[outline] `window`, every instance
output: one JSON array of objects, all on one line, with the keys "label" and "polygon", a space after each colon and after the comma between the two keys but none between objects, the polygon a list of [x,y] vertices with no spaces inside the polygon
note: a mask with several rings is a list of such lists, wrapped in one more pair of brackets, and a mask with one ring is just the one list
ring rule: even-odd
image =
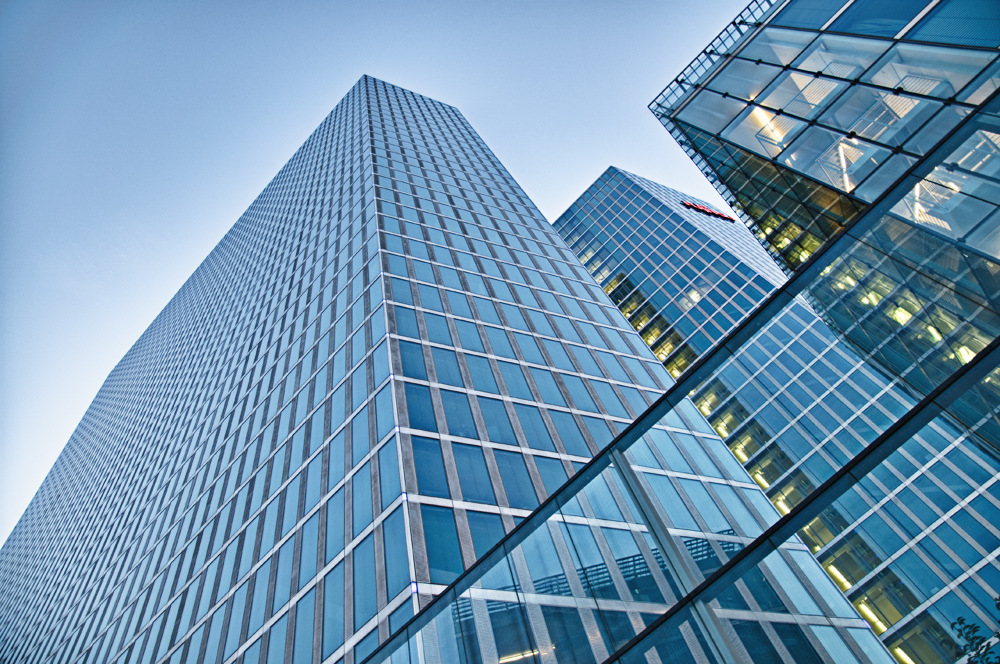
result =
[{"label": "window", "polygon": [[534,338],[525,334],[515,332],[514,335],[518,345],[521,350],[522,354],[527,362],[543,365],[547,365],[547,363],[542,355]]},{"label": "window", "polygon": [[513,397],[528,400],[534,400],[520,366],[516,364],[507,362],[498,362],[498,364],[509,394]]},{"label": "window", "polygon": [[541,395],[542,401],[550,405],[567,406],[567,405],[552,375],[548,370],[535,368],[530,368],[529,370]]},{"label": "window", "polygon": [[403,509],[399,508],[383,521],[383,536],[387,591],[390,599],[407,587],[410,581],[409,561]]},{"label": "window", "polygon": [[448,426],[448,434],[469,438],[479,438],[472,412],[466,394],[447,390],[441,390],[440,395]]},{"label": "window", "polygon": [[317,571],[318,539],[319,513],[312,516],[304,525],[301,531],[302,544],[299,571],[298,587],[300,589],[315,576]]},{"label": "window", "polygon": [[341,562],[324,578],[323,651],[323,659],[327,658],[340,646],[344,643],[344,608],[345,604],[344,589],[344,566]]},{"label": "window", "polygon": [[378,457],[380,481],[381,509],[386,509],[400,493],[400,483],[395,436],[379,450]]},{"label": "window", "polygon": [[312,646],[315,605],[315,589],[312,589],[297,602],[295,611],[296,621],[294,632],[292,664],[312,664],[313,658]]},{"label": "window", "polygon": [[353,565],[354,571],[353,578],[354,630],[358,630],[376,614],[377,609],[374,540],[374,534],[370,534],[353,550]]},{"label": "window", "polygon": [[566,482],[567,478],[566,472],[560,460],[536,455],[534,459],[543,483],[545,490],[550,496],[560,487]]},{"label": "window", "polygon": [[332,496],[327,505],[326,546],[326,562],[329,562],[344,549],[345,538],[344,519],[345,515],[344,504],[344,489],[342,488]]},{"label": "window", "polygon": [[[430,581],[432,583],[448,584],[455,580],[464,570],[454,517],[451,509],[428,505],[420,505],[426,542]],[[374,571],[372,572],[372,582],[374,585]]]},{"label": "window", "polygon": [[478,397],[479,404],[488,430],[489,439],[495,442],[516,446],[518,444],[506,410],[502,401],[483,397]]},{"label": "window", "polygon": [[489,474],[481,447],[455,443],[452,448],[461,485],[463,500],[487,504],[497,504]]},{"label": "window", "polygon": [[547,428],[537,407],[523,404],[514,404],[514,408],[520,421],[528,446],[537,449],[555,451],[555,447]]},{"label": "window", "polygon": [[465,387],[455,352],[450,350],[439,348],[433,348],[432,351],[434,363],[436,370],[438,382],[458,387]]},{"label": "window", "polygon": [[370,463],[365,463],[352,478],[352,525],[353,535],[357,536],[366,526],[372,522],[372,497],[370,467]]},{"label": "window", "polygon": [[576,376],[562,374],[561,376],[574,401],[577,408],[592,412],[600,412],[586,388],[583,379]]},{"label": "window", "polygon": [[446,317],[434,314],[424,313],[424,319],[429,341],[440,344],[449,346],[453,345],[452,338],[448,326]]},{"label": "window", "polygon": [[421,345],[416,343],[400,341],[399,345],[403,376],[426,381],[427,377],[426,368]]},{"label": "window", "polygon": [[420,338],[419,330],[414,309],[405,308],[396,306],[395,309],[395,315],[397,327],[397,333],[402,336],[414,338]]},{"label": "window", "polygon": [[468,511],[467,515],[470,527],[475,553],[478,559],[486,554],[505,535],[502,520],[499,515],[472,511]]},{"label": "window", "polygon": [[489,361],[489,359],[477,356],[467,355],[465,357],[473,382],[473,387],[477,390],[499,394],[499,390]]},{"label": "window", "polygon": [[439,443],[436,440],[414,436],[411,441],[413,452],[419,493],[429,496],[451,498]]},{"label": "window", "polygon": [[557,341],[543,339],[542,341],[552,359],[552,364],[557,368],[569,371],[576,371],[574,366],[562,345]]},{"label": "window", "polygon": [[464,349],[480,352],[485,352],[483,344],[476,325],[474,323],[463,321],[455,321],[461,344]]},{"label": "window", "polygon": [[568,454],[586,457],[590,457],[592,453],[586,442],[585,438],[578,426],[572,414],[559,411],[550,410],[549,414],[554,424],[565,449]]},{"label": "window", "polygon": [[406,399],[410,425],[413,428],[436,432],[438,430],[429,388],[424,386],[407,383],[405,387]]},{"label": "window", "polygon": [[517,359],[506,334],[503,329],[492,327],[486,327],[486,332],[490,342],[494,354],[512,359]]},{"label": "window", "polygon": [[523,456],[518,453],[496,450],[494,453],[510,506],[515,508],[531,510],[539,505]]}]

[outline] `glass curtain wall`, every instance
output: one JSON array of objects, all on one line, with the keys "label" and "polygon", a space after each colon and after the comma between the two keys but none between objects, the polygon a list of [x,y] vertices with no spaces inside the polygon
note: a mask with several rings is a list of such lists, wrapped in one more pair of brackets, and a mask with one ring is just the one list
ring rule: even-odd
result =
[{"label": "glass curtain wall", "polygon": [[[997,133],[997,53],[1000,25],[995,15],[964,2],[826,5],[796,1],[753,4],[651,104],[651,108],[786,270],[808,267],[823,253],[823,270],[801,294],[800,312],[774,324],[758,350],[744,349],[742,360],[699,390],[694,400],[782,510],[799,503],[904,411],[988,352],[998,333],[997,198],[990,193]],[[954,621],[973,621],[988,633],[996,629],[996,538],[992,529],[998,444],[996,379],[987,376],[977,385],[978,395],[952,405],[954,418],[940,418],[912,438],[909,454],[885,464],[803,531],[803,537],[901,663],[956,661],[962,639]]]},{"label": "glass curtain wall", "polygon": [[[980,564],[996,556],[996,540],[976,519],[991,520],[994,477],[999,469],[991,451],[959,450],[954,443],[964,437],[961,426],[941,424],[921,442],[932,464],[914,459],[852,489],[825,514],[798,533],[840,588],[846,592],[878,634],[906,631],[913,642],[916,633],[943,632],[958,616],[975,613],[976,602],[967,593],[945,596],[937,592],[951,583],[996,593],[993,568]],[[727,369],[695,393],[694,402],[782,515],[786,513],[864,446],[871,434],[915,402],[903,383],[837,335],[803,296],[796,306],[785,311],[752,343],[746,345]],[[605,262],[614,262],[610,251],[597,256],[592,248],[599,241],[628,244],[633,273],[648,273],[644,291],[662,298],[679,293],[700,295],[697,305],[707,319],[731,329],[736,322],[727,301],[752,272],[764,259],[775,272],[776,266],[751,237],[749,246],[734,243],[748,234],[743,226],[723,222],[694,235],[682,213],[685,196],[664,187],[647,211],[634,186],[657,192],[649,181],[613,169],[600,178],[555,224],[593,271],[604,273]],[[704,260],[668,272],[661,254],[683,248]],[[897,592],[908,598],[888,618],[872,611],[873,600]],[[647,214],[656,215],[659,244],[648,241]],[[743,272],[730,271],[723,282],[716,275],[737,261]],[[963,501],[980,505],[978,510],[961,509]],[[665,242],[666,238],[685,238],[688,243]],[[677,308],[663,313],[678,316]],[[955,555],[966,564],[954,564]]]}]

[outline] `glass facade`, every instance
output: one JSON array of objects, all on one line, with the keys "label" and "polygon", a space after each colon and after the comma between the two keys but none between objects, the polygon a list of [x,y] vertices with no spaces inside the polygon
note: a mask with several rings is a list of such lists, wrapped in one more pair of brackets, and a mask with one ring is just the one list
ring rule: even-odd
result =
[{"label": "glass facade", "polygon": [[[522,519],[660,395],[670,378],[456,109],[365,76],[358,82],[248,209],[111,374],[1,553],[0,660],[14,662],[310,662],[359,661]],[[716,439],[702,419],[693,435]]]},{"label": "glass facade", "polygon": [[[995,559],[1000,541],[984,523],[995,523],[1000,467],[992,450],[964,444],[961,424],[941,420],[915,439],[913,458],[904,456],[856,486],[798,534],[878,634],[890,633],[889,644],[899,644],[902,632],[911,643],[934,632],[942,635],[957,618],[991,610],[988,598],[1000,595]],[[835,333],[806,298],[800,298],[739,351],[730,366],[694,393],[693,401],[782,515],[786,513],[859,451],[885,423],[915,403],[903,383]],[[700,293],[699,306],[709,320],[732,327],[741,319],[726,310],[738,279],[767,260],[772,272],[778,268],[751,236],[751,245],[733,243],[749,234],[744,226],[722,221],[700,235],[691,234],[691,222],[683,217],[685,195],[613,169],[599,179],[555,224],[582,260],[593,254],[591,238],[601,231],[628,244],[630,261],[656,277],[647,281],[647,291]],[[672,271],[655,272],[667,247],[643,240],[653,236],[639,209],[652,204],[658,238],[701,258],[701,274],[674,264]],[[640,195],[636,185],[661,194],[652,201]],[[600,259],[584,262],[596,274],[604,269]],[[727,282],[710,277],[726,270]],[[958,587],[958,592],[941,593],[947,586]],[[686,245],[674,244],[677,238],[689,238]]]},{"label": "glass facade", "polygon": [[[457,585],[490,570],[483,595],[460,609],[458,623],[420,644],[428,658],[457,652],[474,662],[605,660],[634,636],[683,610],[677,649],[697,661],[727,661],[756,652],[790,659],[799,647],[823,661],[882,662],[869,630],[793,534],[721,597],[689,609],[683,599],[751,545],[779,516],[689,399],[654,417],[648,409],[674,381],[455,108],[364,76],[284,167],[115,368],[0,555],[3,587],[0,659],[14,662],[133,663],[348,663],[386,654],[450,597]],[[642,444],[607,446],[635,432],[640,416]],[[503,576],[496,551],[519,550]]]},{"label": "glass facade", "polygon": [[[365,76],[278,174],[112,373],[37,497],[3,549],[4,615],[3,657],[11,661],[130,662],[359,662],[525,517],[650,405],[671,380],[457,110]],[[766,523],[770,506],[689,402],[658,429],[659,458],[652,451],[642,465],[671,500],[695,503],[680,523],[692,561],[714,561],[761,529],[734,519],[749,514]],[[592,532],[587,566],[611,556],[601,597],[631,607],[619,617],[630,624],[661,611],[680,591],[632,515],[627,489],[611,478],[579,500],[573,530]],[[684,479],[669,480],[662,454],[676,454]],[[537,582],[564,592],[557,577]]]},{"label": "glass facade", "polygon": [[[1000,17],[993,6],[957,0],[923,3],[817,2],[753,2],[650,106],[790,277],[749,319],[763,328],[753,342],[744,340],[721,369],[695,389],[694,401],[780,510],[805,527],[800,535],[900,663],[957,661],[966,642],[954,623],[960,618],[992,633],[1000,620],[993,599],[1000,594],[995,519],[1000,385],[997,378],[1000,200],[993,193],[1000,122],[998,88]],[[853,472],[852,486],[834,498],[828,488]],[[798,506],[817,502],[825,507],[797,520]],[[950,395],[943,412],[930,413],[945,392]],[[879,453],[883,441],[896,440],[897,448]],[[741,336],[739,325],[718,346]],[[921,429],[903,425],[924,416]]]},{"label": "glass facade", "polygon": [[676,377],[761,302],[765,296],[786,280],[784,274],[746,228],[727,216],[711,209],[708,204],[633,174],[611,167],[553,224],[555,228],[671,374]]}]

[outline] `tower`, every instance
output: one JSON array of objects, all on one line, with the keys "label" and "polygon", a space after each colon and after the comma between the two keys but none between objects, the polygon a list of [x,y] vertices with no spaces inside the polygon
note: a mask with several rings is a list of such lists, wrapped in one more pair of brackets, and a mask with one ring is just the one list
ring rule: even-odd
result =
[{"label": "tower", "polygon": [[[804,297],[768,324],[760,336],[740,349],[732,366],[695,391],[693,401],[781,513],[787,513],[865,444],[871,430],[903,408],[913,398],[896,384],[879,364],[868,362],[821,318]],[[914,442],[917,453],[945,459],[935,464],[889,463],[871,485],[859,485],[798,533],[830,575],[881,635],[891,624],[880,590],[888,585],[915,606],[949,575],[955,580],[957,571],[942,547],[964,550],[971,568],[986,560],[976,518],[992,519],[992,480],[998,469],[991,453],[960,443],[964,438],[959,424],[941,421]],[[689,315],[695,294],[702,318],[730,330],[742,317],[731,314],[737,293],[754,295],[751,285],[767,286],[752,269],[767,261],[774,284],[785,282],[774,263],[742,224],[727,221],[705,228],[696,233],[682,203],[690,197],[617,169],[608,169],[554,225],[580,257],[595,275],[618,273],[607,266],[611,252],[596,243],[629,242],[630,271],[607,277],[604,287],[653,348],[662,347],[659,337],[644,332],[649,316],[636,317],[636,292],[648,303],[660,303],[656,330],[676,330],[679,310],[662,307],[668,296],[686,296]],[[907,631],[909,643],[926,641],[931,631],[947,629],[944,616],[933,612],[915,619],[899,604],[894,622],[915,622]],[[931,554],[928,561],[912,554],[910,532],[916,523],[902,507],[911,513],[921,512],[933,525],[917,549]],[[892,486],[891,477],[905,477],[910,486],[906,500],[879,502],[870,488]],[[651,228],[638,227],[627,206],[652,205],[660,212]],[[943,486],[966,498],[968,509],[933,511],[934,506],[949,506],[936,487]],[[695,262],[695,271],[668,262],[680,251]],[[637,290],[617,296],[620,283],[642,283]],[[759,293],[751,305],[756,306],[774,286]],[[677,362],[669,356],[662,358],[668,367]],[[984,591],[996,596],[990,584]]]},{"label": "tower", "polygon": [[[991,633],[997,627],[997,570],[992,562],[998,541],[994,528],[997,432],[997,291],[997,200],[988,193],[997,155],[996,63],[1000,32],[993,8],[959,1],[883,6],[868,2],[816,4],[796,0],[753,3],[663,91],[650,107],[791,278],[750,322],[777,330],[792,306],[775,303],[788,295],[799,299],[832,335],[806,352],[849,357],[837,367],[809,359],[767,381],[769,356],[781,357],[802,331],[802,319],[755,351],[749,341],[736,354],[764,358],[739,370],[733,362],[700,387],[696,399],[715,424],[751,428],[750,415],[763,401],[791,399],[773,424],[782,429],[796,411],[809,408],[824,421],[816,423],[830,455],[794,479],[800,454],[774,457],[756,445],[773,441],[777,428],[763,426],[747,438],[793,497],[831,506],[807,520],[816,553],[899,662],[953,662],[969,639],[958,619]],[[820,484],[857,465],[852,489],[829,501]],[[813,384],[793,397],[796,373]],[[843,377],[863,365],[861,384]],[[739,402],[749,396],[758,405],[749,409]]]},{"label": "tower", "polygon": [[365,76],[358,82],[256,199],[109,376],[31,505],[0,552],[4,597],[0,652],[10,662],[336,661],[359,661],[490,547],[653,401],[670,379],[456,109]]}]

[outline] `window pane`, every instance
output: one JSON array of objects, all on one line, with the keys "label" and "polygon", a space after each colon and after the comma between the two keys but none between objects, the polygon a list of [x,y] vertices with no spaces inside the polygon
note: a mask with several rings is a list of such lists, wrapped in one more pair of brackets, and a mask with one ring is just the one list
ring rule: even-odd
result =
[{"label": "window pane", "polygon": [[407,408],[411,428],[436,432],[438,431],[429,387],[407,383],[405,389]]},{"label": "window pane", "polygon": [[435,583],[448,584],[455,580],[464,570],[453,513],[447,508],[422,504],[421,508],[430,575],[430,582]]},{"label": "window pane", "polygon": [[392,401],[392,389],[391,384],[387,384],[376,396],[375,402],[376,418],[377,438],[381,439],[391,431],[395,425],[395,420]]},{"label": "window pane", "polygon": [[994,11],[992,16],[982,10],[987,6],[978,0],[943,0],[932,9],[919,24],[905,36],[910,39],[933,42],[939,42],[996,48],[1000,46],[1000,16]]},{"label": "window pane", "polygon": [[557,368],[569,371],[576,371],[576,370],[564,348],[561,343],[552,340],[544,339],[542,341],[552,360],[552,365]]},{"label": "window pane", "polygon": [[544,365],[547,364],[538,347],[534,338],[528,335],[519,333],[514,333],[515,338],[524,358],[528,362]]},{"label": "window pane", "polygon": [[796,68],[811,72],[817,72],[843,79],[851,79],[859,76],[884,53],[888,46],[888,42],[878,40],[827,34],[823,34],[808,47],[794,64]]},{"label": "window pane", "polygon": [[421,345],[416,343],[401,341],[399,343],[403,375],[409,377],[426,381],[427,377],[426,368]]},{"label": "window pane", "polygon": [[287,613],[272,626],[269,632],[269,642],[268,649],[267,664],[284,664],[285,658],[285,647],[287,636]]},{"label": "window pane", "polygon": [[344,643],[344,566],[341,562],[327,575],[324,581],[323,647],[323,659],[327,657],[337,648]]},{"label": "window pane", "polygon": [[775,83],[766,94],[761,103],[771,108],[785,111],[806,119],[814,119],[840,91],[847,87],[846,83],[828,78],[809,75],[794,71],[790,71],[778,77]]},{"label": "window pane", "polygon": [[494,453],[510,506],[516,508],[532,510],[539,505],[523,457],[517,453],[497,450]]},{"label": "window pane", "polygon": [[492,327],[485,327],[486,331],[494,354],[512,359],[516,359],[515,355],[506,334],[503,329]]},{"label": "window pane", "polygon": [[566,375],[561,375],[563,381],[570,393],[577,408],[592,412],[600,412],[586,388],[582,379],[576,376]]},{"label": "window pane", "polygon": [[885,37],[893,37],[913,19],[927,4],[927,0],[895,0],[889,3],[882,0],[857,0],[843,12],[829,28],[834,31]]},{"label": "window pane", "polygon": [[302,546],[299,570],[299,578],[298,585],[300,589],[315,576],[317,571],[318,539],[319,513],[312,516],[305,524],[302,529]]},{"label": "window pane", "polygon": [[413,436],[412,445],[416,470],[418,489],[420,494],[437,497],[449,498],[450,496],[444,465],[439,443],[435,440]]},{"label": "window pane", "polygon": [[547,428],[537,407],[521,404],[513,404],[525,435],[528,446],[537,449],[555,451],[555,447]]},{"label": "window pane", "polygon": [[311,664],[313,660],[313,629],[315,606],[315,588],[296,603],[296,621],[294,633],[292,664]]},{"label": "window pane", "polygon": [[563,406],[567,405],[551,373],[544,369],[530,368],[530,372],[532,376],[544,402],[551,405]]},{"label": "window pane", "polygon": [[442,316],[433,314],[425,313],[424,317],[428,335],[428,339],[432,342],[450,346],[453,344],[446,318]]},{"label": "window pane", "polygon": [[374,535],[370,534],[353,550],[354,582],[353,591],[354,613],[354,629],[358,630],[370,619],[376,614],[376,581],[374,547]]},{"label": "window pane", "polygon": [[388,597],[391,599],[408,585],[410,581],[409,566],[403,508],[399,508],[383,521],[383,533],[384,551]]},{"label": "window pane", "polygon": [[329,562],[344,549],[344,489],[342,488],[328,501],[327,510],[326,543],[326,561]]},{"label": "window pane", "polygon": [[502,401],[486,398],[480,396],[478,400],[487,427],[490,440],[497,442],[516,446],[518,444]]},{"label": "window pane", "polygon": [[519,365],[507,362],[498,362],[498,364],[509,394],[513,397],[528,400],[533,400],[530,390]]},{"label": "window pane", "polygon": [[795,0],[782,10],[780,14],[773,20],[773,24],[791,27],[818,29],[824,25],[829,19],[833,17],[843,4],[843,2],[829,2],[825,0]]},{"label": "window pane", "polygon": [[415,313],[413,309],[402,307],[395,307],[395,315],[397,327],[397,333],[402,336],[414,338],[419,338],[420,336]]},{"label": "window pane", "polygon": [[462,491],[463,499],[467,501],[489,504],[497,504],[481,447],[454,443],[452,447],[459,476]]},{"label": "window pane", "polygon": [[398,459],[396,448],[396,441],[395,436],[380,449],[378,454],[379,464],[381,503],[381,508],[385,509],[400,493],[400,485]]},{"label": "window pane", "polygon": [[556,428],[560,438],[567,453],[574,455],[585,457],[590,457],[592,454],[590,449],[572,414],[559,411],[550,410],[549,414]]},{"label": "window pane", "polygon": [[343,430],[330,441],[330,454],[328,486],[328,490],[336,485],[345,476],[345,447],[344,449],[345,436]]},{"label": "window pane", "polygon": [[482,557],[505,535],[501,517],[495,514],[471,511],[467,513],[475,551],[477,557]]},{"label": "window pane", "polygon": [[438,348],[433,348],[432,353],[437,375],[438,382],[459,387],[465,387],[464,382],[462,378],[455,352],[450,350]]},{"label": "window pane", "polygon": [[466,355],[465,357],[473,382],[474,389],[492,393],[499,394],[499,390],[488,359],[478,356]]},{"label": "window pane", "polygon": [[448,431],[451,435],[469,438],[479,438],[475,423],[467,397],[465,393],[442,390],[440,394],[448,425]]},{"label": "window pane", "polygon": [[455,321],[462,347],[466,349],[481,352],[485,352],[483,344],[476,325],[472,323],[464,321]]},{"label": "window pane", "polygon": [[863,81],[894,89],[898,87],[906,91],[947,99],[958,93],[992,61],[996,54],[953,48],[913,44],[897,43],[884,58],[863,77]]},{"label": "window pane", "polygon": [[560,460],[546,457],[536,456],[535,461],[544,486],[547,493],[551,496],[567,479],[566,472]]},{"label": "window pane", "polygon": [[364,528],[372,522],[372,497],[371,486],[370,463],[366,463],[352,478],[352,504],[353,526],[353,535],[357,536]]}]

